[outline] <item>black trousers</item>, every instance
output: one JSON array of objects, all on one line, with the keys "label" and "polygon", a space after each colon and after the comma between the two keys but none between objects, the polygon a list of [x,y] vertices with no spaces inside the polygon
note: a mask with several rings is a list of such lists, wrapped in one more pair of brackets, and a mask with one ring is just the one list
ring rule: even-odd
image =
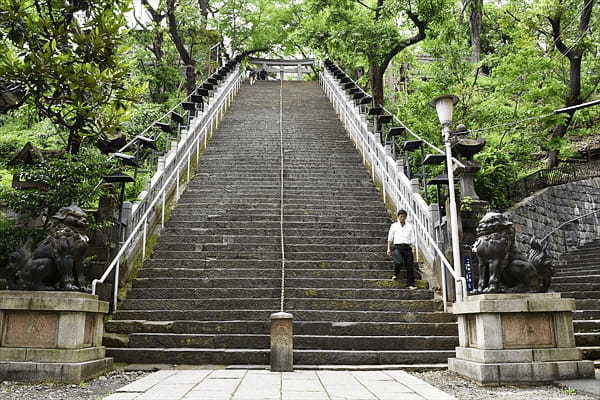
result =
[{"label": "black trousers", "polygon": [[395,244],[392,253],[392,257],[394,264],[394,274],[398,277],[400,273],[400,269],[403,267],[406,269],[407,283],[410,286],[414,286],[415,282],[412,248],[409,244]]}]

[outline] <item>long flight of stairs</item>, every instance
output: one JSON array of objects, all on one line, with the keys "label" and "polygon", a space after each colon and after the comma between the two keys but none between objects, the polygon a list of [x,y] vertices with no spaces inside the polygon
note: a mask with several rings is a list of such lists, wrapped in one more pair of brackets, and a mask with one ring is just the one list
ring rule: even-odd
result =
[{"label": "long flight of stairs", "polygon": [[[280,83],[266,81],[243,87],[201,160],[198,172],[182,195],[150,258],[144,265],[114,317],[106,323],[108,354],[118,362],[167,363],[269,364],[269,315],[279,311],[281,278],[280,217],[280,142],[279,121]],[[458,342],[455,319],[427,289],[408,290],[403,283],[390,281],[392,266],[385,252],[387,231],[391,222],[381,199],[350,140],[346,136],[330,104],[315,82],[283,82],[283,102],[285,245],[285,311],[294,314],[294,359],[296,364],[403,364],[446,363]]]},{"label": "long flight of stairs", "polygon": [[576,345],[582,350],[584,359],[600,361],[600,241],[595,241],[584,245],[563,255],[561,259],[562,263],[557,269],[552,281],[551,290],[562,293],[562,297],[575,298],[577,311],[573,315]]}]

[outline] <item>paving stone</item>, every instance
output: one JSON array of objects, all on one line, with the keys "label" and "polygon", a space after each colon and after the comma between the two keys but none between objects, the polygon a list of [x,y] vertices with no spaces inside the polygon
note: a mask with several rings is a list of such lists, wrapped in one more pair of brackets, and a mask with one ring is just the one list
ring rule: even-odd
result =
[{"label": "paving stone", "polygon": [[163,400],[168,399],[177,400],[183,397],[196,385],[192,384],[181,384],[171,385],[161,384],[153,387],[139,396],[136,400]]}]

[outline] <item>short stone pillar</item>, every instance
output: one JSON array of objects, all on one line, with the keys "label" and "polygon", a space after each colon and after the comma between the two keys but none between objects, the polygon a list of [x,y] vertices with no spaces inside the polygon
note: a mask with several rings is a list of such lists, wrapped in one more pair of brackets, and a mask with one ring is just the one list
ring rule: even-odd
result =
[{"label": "short stone pillar", "polygon": [[105,357],[105,349],[102,345],[103,327],[103,317],[108,311],[108,302],[99,301],[97,296],[78,292],[22,291],[0,291],[0,375],[2,379],[26,382],[50,381],[64,383],[78,383],[112,369],[113,359]]},{"label": "short stone pillar", "polygon": [[270,359],[271,369],[272,372],[289,372],[293,371],[293,315],[285,312],[281,312],[277,313],[271,314],[271,333],[270,337],[271,341]]},{"label": "short stone pillar", "polygon": [[463,302],[455,303],[453,313],[458,315],[459,340],[460,346],[456,348],[456,358],[448,359],[448,369],[473,380],[482,385],[525,384],[538,384],[560,379],[594,377],[594,366],[592,361],[582,361],[580,350],[575,347],[572,318],[572,313],[575,309],[574,299],[562,299],[559,293],[537,293],[533,294],[488,294],[469,296]]}]

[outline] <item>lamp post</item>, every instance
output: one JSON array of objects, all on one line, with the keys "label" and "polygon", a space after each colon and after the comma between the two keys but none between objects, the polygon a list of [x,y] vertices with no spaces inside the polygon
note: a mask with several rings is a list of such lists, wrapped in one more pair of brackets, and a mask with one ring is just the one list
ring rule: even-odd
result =
[{"label": "lamp post", "polygon": [[[453,265],[455,273],[460,277],[462,276],[462,270],[460,258],[460,251],[458,225],[458,217],[455,192],[453,171],[452,156],[450,140],[450,124],[452,121],[452,117],[454,105],[458,102],[458,98],[453,95],[444,95],[436,97],[432,100],[431,104],[435,108],[442,127],[443,138],[444,136],[446,158],[447,172],[450,203],[449,205],[450,211],[451,235],[453,259]],[[461,297],[457,296],[457,300]]]}]

